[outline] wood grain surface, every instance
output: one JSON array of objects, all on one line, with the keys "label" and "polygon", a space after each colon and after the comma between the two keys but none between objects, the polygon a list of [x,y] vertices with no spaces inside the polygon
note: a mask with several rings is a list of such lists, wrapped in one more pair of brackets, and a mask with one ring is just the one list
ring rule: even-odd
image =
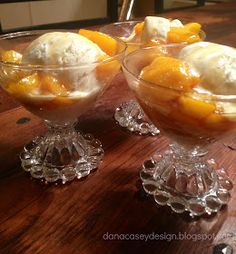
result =
[{"label": "wood grain surface", "polygon": [[[45,128],[41,120],[21,107],[3,92],[0,92],[0,204],[0,254],[70,254],[74,253],[85,254],[92,254],[154,253],[162,254],[167,253],[183,254],[194,253],[208,254],[212,252],[214,245],[218,243],[228,243],[236,250],[236,189],[232,190],[232,197],[227,207],[223,208],[217,215],[192,219],[186,214],[179,215],[172,213],[168,207],[157,207],[154,201],[143,192],[139,178],[139,172],[142,162],[157,151],[163,152],[168,144],[168,140],[160,134],[157,138],[135,136],[123,130],[114,123],[113,116],[115,107],[132,97],[122,73],[119,73],[110,87],[96,105],[79,119],[79,127],[82,131],[91,133],[103,142],[105,154],[101,167],[85,179],[79,180],[63,185],[45,184],[32,178],[21,169],[18,154],[24,145],[37,135],[45,134]],[[236,42],[236,6],[235,2],[172,12],[162,16],[198,21],[203,24],[203,28],[206,32],[208,40],[235,46]],[[232,181],[236,182],[235,172],[236,158],[236,151],[229,149],[220,142],[213,144],[207,158],[215,157],[219,165],[227,168]],[[120,240],[111,238],[118,237],[122,238],[122,234],[143,234],[148,235],[157,234],[165,236],[167,240]],[[186,240],[176,240],[170,238],[175,236],[179,236],[184,233]],[[209,239],[198,241],[193,239],[196,234]],[[224,140],[233,145],[235,140]]]}]

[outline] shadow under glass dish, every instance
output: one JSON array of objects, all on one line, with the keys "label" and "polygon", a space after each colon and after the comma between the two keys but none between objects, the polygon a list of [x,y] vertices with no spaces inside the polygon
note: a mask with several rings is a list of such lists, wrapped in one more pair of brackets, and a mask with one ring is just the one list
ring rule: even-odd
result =
[{"label": "shadow under glass dish", "polygon": [[[226,172],[223,168],[219,168],[217,164],[213,159],[206,161],[202,159],[198,151],[204,149],[213,142],[226,136],[226,134],[234,133],[236,128],[236,111],[229,116],[221,111],[216,110],[216,105],[221,105],[231,103],[236,109],[236,95],[207,95],[194,90],[194,92],[186,92],[148,82],[140,78],[140,74],[142,69],[147,66],[158,56],[171,56],[177,59],[179,52],[183,46],[177,45],[166,45],[150,48],[140,49],[125,56],[123,63],[123,70],[129,86],[134,92],[139,103],[145,112],[155,125],[159,128],[171,139],[173,143],[169,145],[169,149],[162,154],[156,154],[151,158],[144,162],[140,175],[143,185],[145,191],[153,196],[157,204],[170,206],[173,211],[177,213],[188,211],[191,216],[199,216],[206,213],[209,214],[219,211],[223,205],[227,204],[230,198],[230,191],[233,185]],[[202,118],[202,107],[193,107],[189,103],[193,103],[205,107],[214,105],[211,115]],[[183,104],[179,101],[188,103],[183,111]],[[156,83],[162,77],[156,77]],[[197,122],[195,118],[200,117]]]},{"label": "shadow under glass dish", "polygon": [[[98,97],[101,96],[119,70],[121,61],[126,47],[122,41],[117,39],[117,51],[114,56],[88,64],[62,65],[31,65],[12,63],[0,61],[0,86],[16,99],[28,110],[37,116],[43,119],[48,129],[47,135],[40,137],[36,137],[30,143],[26,145],[20,155],[21,163],[24,170],[30,172],[33,178],[43,179],[48,182],[54,182],[60,180],[64,183],[68,181],[86,176],[94,169],[98,168],[104,153],[101,143],[90,134],[83,134],[75,129],[78,117],[94,104]],[[49,32],[56,32],[56,30],[47,30],[43,31],[34,31],[14,33],[0,36],[0,43],[1,53],[9,50],[13,50],[22,54],[29,44],[38,37]],[[64,93],[62,84],[66,84],[66,93]],[[50,90],[50,93],[41,92],[46,88]],[[54,95],[51,91],[58,91]],[[62,32],[73,32],[68,30]],[[28,90],[32,86],[33,90]]]}]

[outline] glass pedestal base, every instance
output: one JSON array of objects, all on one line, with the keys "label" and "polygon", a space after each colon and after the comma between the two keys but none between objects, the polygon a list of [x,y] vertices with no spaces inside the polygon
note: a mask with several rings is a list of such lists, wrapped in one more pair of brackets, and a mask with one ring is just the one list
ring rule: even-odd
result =
[{"label": "glass pedestal base", "polygon": [[149,194],[153,195],[155,202],[160,205],[169,205],[173,211],[177,213],[189,212],[191,216],[199,216],[205,214],[211,214],[219,211],[223,205],[227,204],[230,198],[230,191],[233,187],[233,185],[223,168],[219,168],[213,159],[203,162],[198,155],[194,157],[192,153],[187,155],[182,150],[170,145],[170,148],[162,155],[157,155],[149,160],[145,161],[140,174],[144,190]]},{"label": "glass pedestal base", "polygon": [[50,130],[45,137],[37,137],[31,142],[24,147],[24,149],[20,155],[21,163],[24,170],[30,173],[33,178],[41,179],[47,182],[54,182],[61,180],[63,184],[74,179],[79,179],[86,176],[94,169],[98,168],[104,153],[101,143],[90,134],[83,135],[75,130],[73,124],[57,126],[46,123]]},{"label": "glass pedestal base", "polygon": [[128,101],[130,102],[125,102],[120,105],[116,110],[114,116],[115,119],[120,126],[127,129],[131,132],[136,133],[140,135],[150,135],[154,136],[160,133],[160,132],[146,117],[143,111],[140,107],[137,102],[133,101]]}]

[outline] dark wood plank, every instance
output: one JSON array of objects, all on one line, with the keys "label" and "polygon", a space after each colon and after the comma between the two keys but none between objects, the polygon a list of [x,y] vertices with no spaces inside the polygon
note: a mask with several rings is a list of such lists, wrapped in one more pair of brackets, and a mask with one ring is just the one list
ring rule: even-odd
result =
[{"label": "dark wood plank", "polygon": [[[80,117],[79,126],[82,131],[92,133],[102,141],[105,151],[105,156],[101,167],[86,179],[59,186],[53,185],[46,185],[30,178],[28,174],[23,172],[20,167],[18,155],[24,144],[31,140],[34,136],[43,134],[45,130],[42,121],[14,103],[6,96],[2,96],[0,111],[0,201],[0,254],[36,254],[75,253],[86,254],[109,253],[115,254],[126,253],[147,253],[208,254],[212,253],[212,246],[219,242],[229,242],[235,249],[236,207],[236,190],[234,189],[228,206],[223,209],[215,216],[194,219],[190,219],[186,214],[178,215],[172,213],[168,207],[157,207],[152,199],[146,196],[142,191],[139,178],[139,170],[143,160],[152,155],[156,150],[163,151],[166,147],[169,141],[161,135],[157,138],[135,136],[125,132],[116,125],[113,119],[114,110],[116,106],[132,97],[121,72],[104,95],[89,112]],[[168,13],[168,16],[196,20],[204,24],[204,29],[207,33],[210,40],[232,45],[236,40],[234,15],[236,8],[235,4],[219,5],[210,7],[203,7],[181,12]],[[201,241],[187,240],[164,240],[135,241],[107,240],[107,234],[153,234],[174,234],[185,233],[190,235],[199,234],[218,238]],[[220,142],[213,145],[207,157],[215,157],[221,166],[227,168],[232,180],[235,182],[235,166],[236,160],[235,151],[229,149]],[[31,120],[22,124],[17,124],[17,120],[24,117]],[[233,144],[236,140],[229,140]]]},{"label": "dark wood plank", "polygon": [[9,95],[0,87],[0,113],[19,106],[19,103],[16,101]]}]

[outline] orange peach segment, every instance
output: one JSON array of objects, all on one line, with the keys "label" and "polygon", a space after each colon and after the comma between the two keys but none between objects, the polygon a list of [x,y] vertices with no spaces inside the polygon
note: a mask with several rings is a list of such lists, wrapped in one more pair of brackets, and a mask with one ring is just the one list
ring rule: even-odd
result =
[{"label": "orange peach segment", "polygon": [[41,77],[41,89],[42,93],[50,93],[57,96],[63,96],[67,95],[67,91],[68,92],[64,85],[58,81],[55,77],[52,76],[47,74],[43,74]]},{"label": "orange peach segment", "polygon": [[[17,82],[25,76],[27,76],[31,74],[29,73],[27,75],[26,71],[18,70],[20,69],[15,69],[11,66],[4,66],[0,71],[1,79],[6,85],[11,83],[15,83]],[[1,60],[8,63],[12,63],[17,64],[21,63],[22,57],[23,56],[19,53],[13,50],[10,50],[6,51],[2,51],[1,54]]]},{"label": "orange peach segment", "polygon": [[1,54],[1,60],[5,62],[16,63],[20,63],[22,59],[22,55],[19,53],[13,50],[9,50],[7,51],[3,51]]},{"label": "orange peach segment", "polygon": [[179,43],[183,42],[192,43],[196,42],[201,41],[199,34],[201,27],[201,25],[197,23],[190,23],[182,27],[171,27],[169,33],[168,31],[167,39],[168,43]]},{"label": "orange peach segment", "polygon": [[98,45],[104,52],[110,56],[114,56],[116,54],[117,48],[117,44],[116,40],[109,36],[109,35],[101,33],[101,32],[89,30],[84,29],[80,29],[79,32],[79,34],[87,38]]},{"label": "orange peach segment", "polygon": [[144,22],[139,22],[141,23],[136,24],[134,28],[134,30],[136,35],[140,35],[142,33],[144,25]]},{"label": "orange peach segment", "polygon": [[141,74],[141,78],[149,82],[172,89],[176,89],[180,90],[187,91],[199,83],[199,77],[192,74],[190,69],[188,65],[181,60],[175,58],[164,56],[156,57],[153,62],[149,65],[143,68]]},{"label": "orange peach segment", "polygon": [[27,76],[23,78],[18,82],[16,83],[10,83],[6,88],[8,92],[17,96],[26,95],[28,94],[34,90],[40,87],[40,81],[37,73],[34,73],[33,75]]},{"label": "orange peach segment", "polygon": [[194,34],[199,34],[199,33],[201,29],[201,25],[198,23],[189,23],[185,25],[184,24],[184,28],[190,31],[191,32],[196,33]]},{"label": "orange peach segment", "polygon": [[[108,82],[112,80],[113,78],[118,72],[120,68],[120,64],[118,60],[113,60],[111,61],[105,61],[98,64],[96,68],[96,73],[97,79],[101,81],[102,82]],[[104,60],[109,58],[109,56],[103,56],[99,58],[102,60]]]},{"label": "orange peach segment", "polygon": [[197,100],[186,96],[180,96],[179,100],[180,106],[180,111],[187,116],[188,116],[195,119],[202,119],[213,113],[215,113],[214,112],[216,108],[215,104],[213,103]]},{"label": "orange peach segment", "polygon": [[192,43],[201,41],[200,36],[182,28],[173,27],[168,33],[167,43],[180,43],[184,42],[188,43]]}]

